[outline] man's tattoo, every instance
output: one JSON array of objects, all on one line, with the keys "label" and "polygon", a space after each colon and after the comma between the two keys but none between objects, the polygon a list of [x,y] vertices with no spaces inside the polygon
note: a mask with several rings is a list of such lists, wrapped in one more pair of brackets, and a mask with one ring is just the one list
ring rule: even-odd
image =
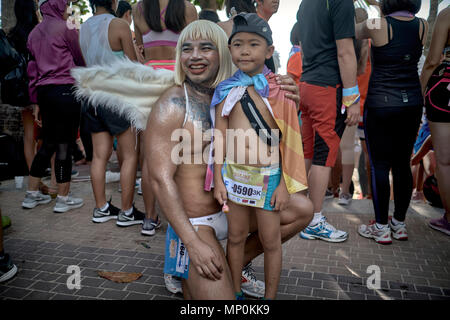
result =
[{"label": "man's tattoo", "polygon": [[[189,96],[189,111],[187,117],[187,121],[192,122],[194,126],[205,131],[211,128],[211,122],[210,115],[209,111],[210,105],[207,101],[203,101],[194,96]],[[185,111],[186,107],[186,101],[185,97],[174,97],[171,99],[171,103],[181,108]]]},{"label": "man's tattoo", "polygon": [[185,82],[192,88],[196,91],[200,93],[205,94],[212,96],[214,93],[215,89],[213,88],[206,87],[195,83],[187,77],[186,76]]}]

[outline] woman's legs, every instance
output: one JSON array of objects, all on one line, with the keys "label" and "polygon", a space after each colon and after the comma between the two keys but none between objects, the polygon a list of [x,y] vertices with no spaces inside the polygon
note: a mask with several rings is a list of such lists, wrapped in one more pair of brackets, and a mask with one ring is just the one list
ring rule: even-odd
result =
[{"label": "woman's legs", "polygon": [[133,207],[133,203],[135,188],[136,174],[138,161],[138,157],[136,136],[136,132],[130,128],[117,136],[118,142],[118,149],[122,164],[120,170],[120,181],[122,190],[121,195],[122,202],[121,205],[123,211],[128,210]]},{"label": "woman's legs", "polygon": [[26,108],[22,110],[22,116],[24,131],[24,153],[26,162],[29,170],[31,169],[31,165],[34,157],[36,153],[35,147],[36,144],[34,140],[34,121],[33,110],[30,108]]},{"label": "woman's legs", "polygon": [[107,163],[112,153],[113,137],[106,131],[103,132],[93,133],[92,134],[93,155],[90,170],[92,187],[96,204],[96,208],[101,208],[107,203],[106,199],[105,190],[105,175]]},{"label": "woman's legs", "polygon": [[448,222],[450,222],[450,151],[449,143],[450,139],[450,123],[441,123],[429,121],[433,146],[435,152],[436,162],[436,169],[435,174],[438,181],[438,185],[441,199],[445,210],[445,217]]}]

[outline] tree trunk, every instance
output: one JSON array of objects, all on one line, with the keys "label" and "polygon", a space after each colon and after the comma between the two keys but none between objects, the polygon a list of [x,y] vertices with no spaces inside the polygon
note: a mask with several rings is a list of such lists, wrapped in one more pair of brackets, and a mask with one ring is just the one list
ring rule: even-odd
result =
[{"label": "tree trunk", "polygon": [[430,0],[430,8],[429,15],[427,20],[428,24],[428,29],[427,40],[424,49],[424,54],[427,55],[431,42],[432,34],[434,27],[435,21],[437,16],[439,3],[442,1],[438,0]]},{"label": "tree trunk", "polygon": [[16,21],[14,11],[14,6],[15,0],[1,0],[1,26],[3,30],[7,33],[8,33],[11,28],[15,25]]}]

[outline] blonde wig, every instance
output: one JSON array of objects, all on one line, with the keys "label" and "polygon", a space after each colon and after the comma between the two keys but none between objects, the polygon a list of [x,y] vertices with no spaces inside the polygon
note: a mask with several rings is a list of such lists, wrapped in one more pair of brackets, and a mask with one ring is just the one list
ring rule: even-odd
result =
[{"label": "blonde wig", "polygon": [[186,41],[190,40],[194,41],[202,39],[212,41],[218,50],[220,65],[215,80],[212,85],[214,89],[218,84],[231,76],[231,65],[232,67],[231,55],[228,48],[228,38],[224,30],[214,23],[207,20],[197,20],[185,27],[181,33],[177,44],[176,51],[175,78],[175,84],[180,85],[184,82],[186,76],[181,65],[181,56],[182,46]]}]

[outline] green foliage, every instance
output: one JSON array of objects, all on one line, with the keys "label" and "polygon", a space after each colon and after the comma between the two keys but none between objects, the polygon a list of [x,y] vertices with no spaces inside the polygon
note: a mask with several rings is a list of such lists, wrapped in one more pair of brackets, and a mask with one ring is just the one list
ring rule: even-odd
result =
[{"label": "green foliage", "polygon": [[[80,9],[80,15],[82,16],[88,13],[89,13],[90,7],[89,0],[79,0],[73,3],[73,4],[79,7]],[[135,4],[138,0],[125,0],[126,1],[130,3],[131,5]],[[124,0],[120,0],[123,1],[125,1]]]}]

